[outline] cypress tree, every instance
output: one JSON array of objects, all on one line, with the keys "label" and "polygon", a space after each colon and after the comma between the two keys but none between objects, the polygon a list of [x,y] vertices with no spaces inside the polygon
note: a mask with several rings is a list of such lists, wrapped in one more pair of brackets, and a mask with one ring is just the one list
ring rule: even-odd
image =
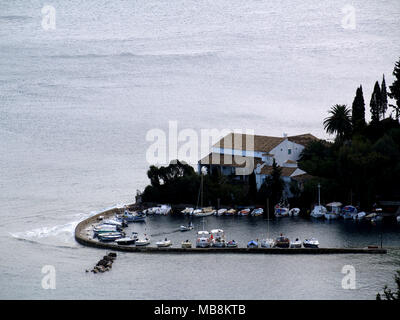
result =
[{"label": "cypress tree", "polygon": [[400,59],[399,57],[399,61],[395,62],[395,67],[393,73],[394,78],[395,76],[395,80],[389,88],[390,89],[390,93],[388,93],[388,96],[396,101],[396,107],[395,105],[391,105],[389,106],[395,109],[396,120],[397,119],[398,120],[400,116]]},{"label": "cypress tree", "polygon": [[381,106],[382,105],[381,100],[381,92],[380,87],[378,81],[376,81],[373,92],[371,96],[370,105],[371,118],[372,122],[379,122],[380,118]]},{"label": "cypress tree", "polygon": [[359,86],[356,91],[356,95],[353,101],[352,108],[352,122],[353,132],[356,133],[361,131],[365,126],[365,105],[363,95],[362,87],[360,84],[360,88]]},{"label": "cypress tree", "polygon": [[381,109],[382,119],[386,118],[385,117],[385,114],[387,110],[388,106],[387,93],[385,79],[384,74],[383,77],[381,85]]}]

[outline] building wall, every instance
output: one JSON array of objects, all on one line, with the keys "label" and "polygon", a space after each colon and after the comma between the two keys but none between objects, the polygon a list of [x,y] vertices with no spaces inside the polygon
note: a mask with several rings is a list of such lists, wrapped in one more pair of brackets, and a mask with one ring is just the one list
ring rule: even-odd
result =
[{"label": "building wall", "polygon": [[295,143],[290,141],[287,138],[283,141],[277,146],[270,151],[271,154],[273,154],[276,162],[279,166],[282,166],[285,161],[289,160],[298,161],[301,152],[304,148],[304,146]]}]

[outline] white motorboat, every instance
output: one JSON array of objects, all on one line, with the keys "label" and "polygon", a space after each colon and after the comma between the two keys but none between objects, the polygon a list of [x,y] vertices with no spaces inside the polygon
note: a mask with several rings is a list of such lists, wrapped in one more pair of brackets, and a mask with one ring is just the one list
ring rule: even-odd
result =
[{"label": "white motorboat", "polygon": [[182,232],[189,231],[193,229],[193,225],[191,221],[189,224],[190,225],[184,226],[186,225],[181,225],[180,227],[180,231]]},{"label": "white motorboat", "polygon": [[144,234],[143,238],[140,238],[136,240],[135,245],[138,246],[145,246],[150,244],[150,237],[145,234]]},{"label": "white motorboat", "polygon": [[120,227],[123,227],[123,223],[124,222],[113,219],[106,219],[102,221],[102,224],[105,225],[112,225]]},{"label": "white motorboat", "polygon": [[211,246],[211,242],[210,235],[208,231],[203,230],[197,232],[196,247],[203,248],[209,247]]},{"label": "white motorboat", "polygon": [[300,211],[300,209],[298,208],[293,208],[289,210],[289,216],[293,217],[297,217],[299,215]]},{"label": "white motorboat", "polygon": [[161,241],[156,242],[157,247],[168,247],[172,245],[172,243],[170,239],[169,241],[166,237],[164,240],[159,240]]},{"label": "white motorboat", "polygon": [[188,240],[184,241],[181,243],[182,248],[192,248],[192,243]]},{"label": "white motorboat", "polygon": [[119,245],[127,245],[134,244],[136,240],[135,238],[129,237],[123,237],[125,238],[121,238],[114,241]]},{"label": "white motorboat", "polygon": [[357,220],[359,221],[363,220],[366,216],[366,214],[363,210],[362,212],[360,212],[353,216],[353,220]]},{"label": "white motorboat", "polygon": [[211,235],[210,237],[212,242],[212,246],[215,247],[224,247],[226,246],[225,235],[223,230],[221,229],[214,229],[210,231]]},{"label": "white motorboat", "polygon": [[318,248],[319,246],[319,242],[318,240],[314,238],[309,238],[311,239],[305,239],[303,243],[303,246],[306,248]]},{"label": "white motorboat", "polygon": [[314,218],[321,218],[325,216],[325,214],[327,211],[325,207],[321,205],[317,205],[319,206],[315,206],[310,215]]},{"label": "white motorboat", "polygon": [[263,215],[264,211],[262,208],[256,208],[251,212],[251,216],[259,216]]},{"label": "white motorboat", "polygon": [[326,205],[327,212],[324,215],[325,219],[330,220],[338,219],[340,216],[340,214],[342,203],[338,202],[333,202]]},{"label": "white motorboat", "polygon": [[234,209],[230,209],[226,211],[224,215],[227,216],[232,216],[236,215],[236,212],[238,212]]},{"label": "white motorboat", "polygon": [[192,216],[195,217],[204,217],[214,215],[215,211],[212,207],[205,207],[207,208],[198,209],[194,210]]},{"label": "white motorboat", "polygon": [[296,239],[290,242],[290,248],[300,248],[302,247],[302,243],[300,239],[298,238],[296,238]]},{"label": "white motorboat", "polygon": [[194,210],[194,208],[190,207],[188,207],[186,208],[180,212],[186,215],[192,215],[192,214]]},{"label": "white motorboat", "polygon": [[227,210],[226,208],[222,208],[222,209],[217,210],[215,213],[216,216],[223,216]]},{"label": "white motorboat", "polygon": [[268,238],[264,239],[263,238],[260,242],[261,247],[266,248],[273,248],[275,244],[275,243],[274,239]]},{"label": "white motorboat", "polygon": [[124,233],[120,232],[110,232],[106,233],[98,234],[98,236],[97,236],[99,240],[105,242],[114,241],[118,239],[122,238],[126,235]]}]

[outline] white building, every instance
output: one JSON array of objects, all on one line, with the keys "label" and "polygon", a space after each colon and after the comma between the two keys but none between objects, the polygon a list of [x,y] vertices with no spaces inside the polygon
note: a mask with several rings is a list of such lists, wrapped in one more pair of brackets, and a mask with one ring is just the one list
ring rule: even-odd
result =
[{"label": "white building", "polygon": [[301,152],[309,142],[319,140],[315,136],[308,134],[293,136],[274,137],[268,136],[239,134],[235,133],[230,133],[215,144],[212,148],[211,153],[199,161],[198,171],[202,165],[208,167],[209,172],[217,167],[223,175],[232,175],[235,179],[240,180],[247,181],[250,174],[254,171],[256,178],[257,188],[259,189],[265,180],[267,176],[271,174],[273,161],[275,159],[276,163],[282,168],[282,178],[286,183],[286,190],[289,195],[288,185],[292,178],[306,175],[306,172],[298,168],[297,163]]}]

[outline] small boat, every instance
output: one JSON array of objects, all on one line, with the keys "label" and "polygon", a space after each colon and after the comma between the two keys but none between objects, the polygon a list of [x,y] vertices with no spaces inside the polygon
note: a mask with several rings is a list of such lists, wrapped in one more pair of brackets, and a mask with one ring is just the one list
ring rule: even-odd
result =
[{"label": "small boat", "polygon": [[208,231],[203,230],[197,232],[196,247],[203,248],[209,247],[211,246],[211,242],[210,235]]},{"label": "small boat", "polygon": [[257,241],[252,240],[248,242],[247,247],[248,248],[258,248],[258,246],[259,246]]},{"label": "small boat", "polygon": [[340,216],[340,214],[342,203],[338,202],[333,202],[326,205],[327,212],[324,215],[325,219],[330,220],[338,219]]},{"label": "small boat", "polygon": [[234,248],[238,247],[238,245],[236,241],[234,240],[229,240],[231,241],[227,242],[226,246],[230,248]]},{"label": "small boat", "polygon": [[191,221],[189,224],[190,225],[184,226],[186,225],[181,225],[180,227],[180,231],[182,232],[189,231],[193,229],[193,225]]},{"label": "small boat", "polygon": [[221,229],[214,229],[209,232],[211,232],[211,236],[210,237],[212,242],[212,246],[215,247],[225,247],[226,245],[224,231]]},{"label": "small boat", "polygon": [[224,215],[227,216],[232,216],[236,215],[237,211],[234,209],[230,209],[226,211]]},{"label": "small boat", "polygon": [[254,209],[251,213],[251,216],[259,216],[263,215],[264,211],[262,208],[258,208]]},{"label": "small boat", "polygon": [[366,214],[363,210],[362,212],[360,212],[353,216],[353,220],[357,220],[359,221],[363,220],[366,216]]},{"label": "small boat", "polygon": [[250,213],[250,209],[248,208],[244,208],[246,209],[241,210],[238,212],[238,216],[248,216]]},{"label": "small boat", "polygon": [[172,245],[172,243],[170,239],[169,241],[166,237],[164,240],[159,240],[161,241],[156,242],[157,247],[168,247]]},{"label": "small boat", "polygon": [[293,208],[289,210],[289,216],[293,217],[297,217],[299,215],[300,211],[300,209],[298,208]]},{"label": "small boat", "polygon": [[125,233],[119,232],[110,232],[106,233],[103,233],[98,235],[99,240],[105,242],[114,241],[121,238],[125,236]]},{"label": "small boat", "polygon": [[137,239],[135,243],[136,246],[145,246],[150,244],[150,239],[145,233],[143,238],[141,238]]},{"label": "small boat", "polygon": [[327,209],[323,206],[321,205],[320,198],[320,184],[318,184],[318,205],[314,206],[314,207],[310,215],[311,217],[316,218],[321,218],[325,216],[325,213],[327,213]]},{"label": "small boat", "polygon": [[132,216],[131,221],[132,222],[145,222],[146,218],[146,214],[141,212],[138,213]]},{"label": "small boat", "polygon": [[195,217],[204,217],[213,215],[215,212],[215,211],[212,207],[208,207],[206,208],[198,209],[194,210],[192,216]]},{"label": "small boat", "polygon": [[216,217],[217,216],[223,216],[227,210],[228,209],[223,208],[218,210],[215,212]]},{"label": "small boat", "polygon": [[102,223],[104,225],[112,225],[117,226],[122,228],[123,226],[123,222],[121,221],[119,221],[115,219],[105,219],[107,220],[103,220]]},{"label": "small boat", "polygon": [[182,248],[192,248],[192,243],[188,240],[184,241],[181,243]]},{"label": "small boat", "polygon": [[171,206],[167,205],[162,205],[158,207],[155,207],[153,208],[154,214],[159,215],[168,215],[171,211],[172,210]]},{"label": "small boat", "polygon": [[95,237],[101,234],[113,232],[120,232],[121,230],[120,228],[116,226],[106,225],[100,225],[102,226],[97,226],[93,228],[94,236]]},{"label": "small boat", "polygon": [[123,237],[125,238],[120,238],[114,241],[119,245],[127,245],[134,244],[136,240],[135,238],[129,237]]},{"label": "small boat", "polygon": [[275,243],[275,247],[282,248],[289,248],[290,246],[290,240],[286,237],[285,237],[281,234],[277,239],[276,237]]},{"label": "small boat", "polygon": [[318,248],[319,246],[319,241],[317,239],[313,238],[309,239],[305,239],[303,242],[303,246],[306,248]]},{"label": "small boat", "polygon": [[259,242],[261,243],[261,247],[266,248],[273,248],[275,244],[275,241],[274,240],[270,238],[265,238],[267,239],[263,239]]},{"label": "small boat", "polygon": [[286,199],[287,198],[282,198],[280,202],[279,203],[275,205],[274,215],[277,217],[282,217],[289,216],[289,204]]},{"label": "small boat", "polygon": [[192,214],[194,210],[194,208],[188,207],[186,208],[180,212],[186,215],[192,215]]},{"label": "small boat", "polygon": [[298,238],[294,239],[296,240],[290,242],[290,248],[300,248],[302,247],[302,243],[300,239]]},{"label": "small boat", "polygon": [[325,207],[321,205],[316,205],[318,206],[315,206],[310,215],[311,217],[316,218],[321,218],[325,216],[325,214],[327,211]]},{"label": "small boat", "polygon": [[343,207],[342,211],[342,215],[345,220],[348,219],[353,219],[357,214],[358,213],[356,208],[355,207],[351,205],[346,205],[348,206]]}]

